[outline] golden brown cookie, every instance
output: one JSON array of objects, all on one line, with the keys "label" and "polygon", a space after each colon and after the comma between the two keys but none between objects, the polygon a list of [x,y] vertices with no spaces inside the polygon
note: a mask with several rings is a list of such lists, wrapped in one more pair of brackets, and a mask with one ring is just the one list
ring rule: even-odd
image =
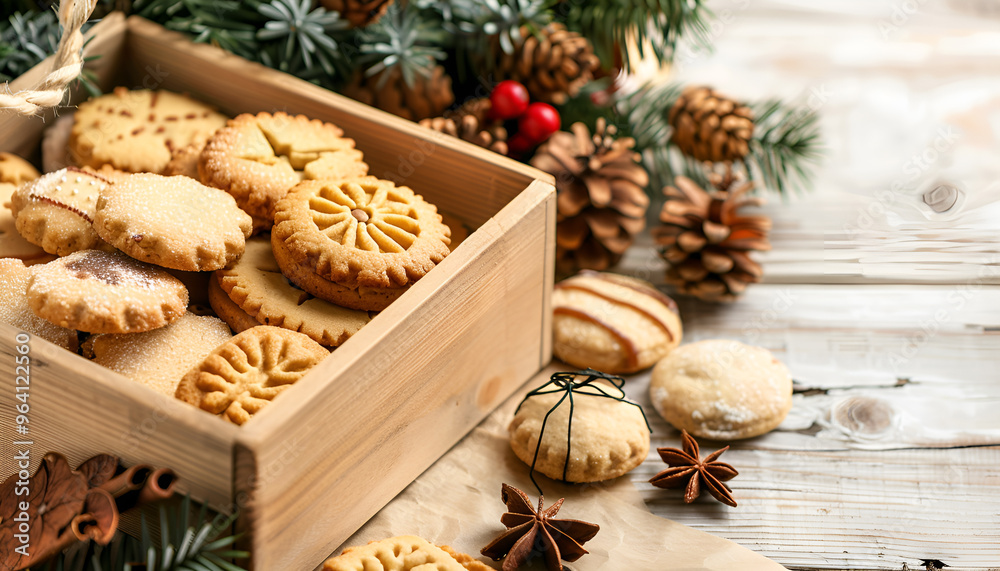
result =
[{"label": "golden brown cookie", "polygon": [[217,347],[232,337],[228,326],[217,318],[186,313],[177,320],[164,327],[146,332],[130,334],[99,334],[88,340],[94,355],[94,361],[103,366],[172,398],[180,379]]},{"label": "golden brown cookie", "polygon": [[79,251],[93,249],[109,249],[98,235],[93,225],[97,202],[101,192],[109,186],[109,181],[101,175],[72,168],[53,172],[19,188],[10,199],[18,232],[28,241],[43,248],[47,253],[63,256]]},{"label": "golden brown cookie", "polygon": [[207,294],[211,308],[218,317],[227,323],[234,333],[239,333],[256,326],[261,325],[254,317],[248,314],[239,307],[219,285],[217,275],[214,271],[210,276]]},{"label": "golden brown cookie", "polygon": [[171,159],[164,169],[163,174],[167,176],[183,175],[200,181],[200,177],[198,171],[198,164],[200,155],[205,146],[206,140],[197,140],[197,141],[173,151]]},{"label": "golden brown cookie", "polygon": [[649,283],[634,278],[608,273],[586,271],[556,284],[552,295],[553,313],[554,354],[561,360],[580,368],[590,368],[612,374],[634,373],[652,366],[681,343],[682,327],[675,303]]},{"label": "golden brown cookie", "polygon": [[[606,392],[614,393],[614,389],[603,380],[574,390],[572,423],[570,431],[570,415],[571,401],[567,397],[546,419],[546,415],[565,395],[564,391],[530,396],[521,404],[509,426],[511,448],[520,459],[530,466],[537,454],[536,470],[553,479],[574,482],[591,482],[619,477],[641,464],[648,454],[650,442],[649,430],[640,408],[636,405],[600,396],[587,396],[599,394],[597,387],[603,385],[607,387]],[[571,448],[567,463],[567,443]],[[571,443],[567,437],[567,432],[571,433]],[[546,429],[542,435],[543,421]]]},{"label": "golden brown cookie", "polygon": [[0,183],[12,184],[16,187],[21,185],[29,181],[39,178],[40,174],[35,167],[25,160],[13,154],[4,152],[0,152]]},{"label": "golden brown cookie", "polygon": [[320,344],[327,346],[339,346],[371,320],[368,312],[344,308],[315,297],[293,285],[282,273],[272,253],[270,237],[263,236],[249,239],[243,257],[225,269],[215,272],[221,287],[242,310],[263,324],[277,326],[305,334]]},{"label": "golden brown cookie", "polygon": [[10,258],[0,259],[0,310],[0,321],[33,335],[75,352],[78,345],[77,331],[57,326],[35,315],[30,306],[26,293],[27,285],[32,273],[31,269],[25,266],[21,260]]},{"label": "golden brown cookie", "polygon": [[340,555],[326,560],[321,571],[485,571],[493,568],[460,553],[461,562],[453,556],[450,547],[446,550],[436,546],[417,536],[400,536],[378,541],[374,541],[364,546],[349,547]]},{"label": "golden brown cookie", "polygon": [[164,91],[130,90],[119,86],[113,93],[97,97],[81,104],[76,112],[69,143],[73,159],[76,165],[98,168],[107,163],[122,171],[161,173],[171,159],[172,151],[210,136],[225,125],[227,118],[210,107],[187,96]]},{"label": "golden brown cookie", "polygon": [[749,438],[771,431],[784,420],[792,406],[792,379],[787,367],[765,349],[729,340],[705,340],[679,347],[657,364],[653,371],[650,386],[650,398],[657,411],[673,426],[700,437],[721,440]]},{"label": "golden brown cookie", "polygon": [[220,269],[240,256],[251,231],[251,220],[236,204],[232,197],[221,190],[205,186],[185,176],[168,177],[154,174],[135,174],[104,189],[97,204],[94,227],[103,239],[136,259],[169,268],[186,271],[204,271]]},{"label": "golden brown cookie", "polygon": [[218,415],[235,424],[242,425],[329,355],[329,351],[305,335],[282,328],[261,325],[244,331],[218,347],[199,364],[190,370],[178,384],[175,395],[179,399],[214,414]]},{"label": "golden brown cookie", "polygon": [[254,218],[255,228],[269,229],[273,220],[275,204],[294,186],[303,179],[334,179],[364,176],[368,170],[361,152],[354,148],[354,141],[343,136],[342,130],[332,124],[280,112],[274,113],[243,114],[232,120],[211,138],[200,156],[199,169],[201,180],[210,185],[230,192],[244,210]]},{"label": "golden brown cookie", "polygon": [[15,217],[11,210],[12,204],[12,196],[17,187],[13,184],[4,183],[0,182],[0,258],[17,258],[29,265],[54,259],[40,247],[25,240],[16,229]]},{"label": "golden brown cookie", "polygon": [[298,264],[288,252],[284,242],[278,239],[272,234],[271,239],[273,255],[282,273],[292,282],[303,290],[316,297],[346,308],[362,311],[381,311],[407,291],[410,286],[381,288],[361,286],[349,287],[332,282],[319,276],[304,266]]},{"label": "golden brown cookie", "polygon": [[337,181],[305,181],[294,187],[276,208],[273,236],[284,243],[286,250],[296,262],[325,279],[346,287],[366,286],[383,288],[409,285],[427,273],[449,254],[450,230],[443,222],[435,207],[407,187],[397,187],[394,183],[372,177]]},{"label": "golden brown cookie", "polygon": [[96,250],[83,250],[37,267],[28,283],[26,295],[35,314],[58,326],[93,333],[130,333],[146,331],[165,326],[185,313],[188,303],[188,291],[181,282],[161,269],[138,261],[119,252],[107,252]]}]

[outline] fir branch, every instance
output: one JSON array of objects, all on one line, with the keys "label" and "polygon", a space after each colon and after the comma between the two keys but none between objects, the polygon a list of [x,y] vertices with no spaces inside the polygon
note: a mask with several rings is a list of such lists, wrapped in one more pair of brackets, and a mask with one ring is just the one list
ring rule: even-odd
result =
[{"label": "fir branch", "polygon": [[661,61],[670,61],[676,52],[677,43],[682,38],[687,38],[696,45],[707,47],[711,45],[709,34],[709,21],[711,14],[703,0],[588,0],[575,2],[563,2],[557,9],[558,18],[570,29],[579,32],[590,40],[598,56],[606,67],[610,68],[618,64],[618,57],[626,70],[632,69],[629,53],[625,48],[627,44],[634,41],[641,56],[645,56],[646,46],[651,47],[655,57]]},{"label": "fir branch", "polygon": [[160,535],[158,543],[153,542],[145,515],[140,513],[140,538],[135,538],[119,532],[110,544],[102,547],[89,542],[79,543],[51,561],[44,567],[45,571],[128,571],[134,567],[150,571],[244,571],[243,567],[230,563],[230,559],[247,559],[250,553],[231,549],[232,544],[240,537],[220,533],[231,525],[234,518],[227,518],[218,526],[210,519],[206,506],[202,504],[195,521],[190,523],[191,501],[187,495],[174,510],[164,505],[159,505]]},{"label": "fir branch", "polygon": [[61,35],[61,28],[55,13],[51,10],[42,12],[14,13],[5,20],[0,20],[0,81],[12,81],[56,51]]},{"label": "fir branch", "polygon": [[187,34],[196,42],[216,45],[228,51],[254,61],[259,61],[259,45],[256,38],[256,30],[264,26],[266,20],[258,11],[261,2],[257,0],[135,0],[133,7],[136,14],[163,25],[167,28]]},{"label": "fir branch", "polygon": [[345,20],[341,20],[337,12],[328,12],[321,7],[311,10],[312,0],[274,0],[258,7],[259,12],[269,20],[256,33],[256,38],[264,42],[273,41],[277,49],[261,50],[261,60],[268,66],[300,75],[312,69],[314,58],[328,77],[336,74],[334,62],[338,62],[341,69],[347,67],[340,61],[341,55],[337,41],[330,36],[330,32],[346,30],[350,24]]},{"label": "fir branch", "polygon": [[[820,138],[817,113],[786,104],[777,100],[750,105],[754,112],[754,132],[750,142],[750,154],[734,166],[744,170],[748,179],[756,181],[760,189],[769,189],[785,195],[794,189],[809,189],[812,165],[820,156]],[[670,111],[683,88],[679,83],[646,85],[619,101],[618,105],[636,141],[636,150],[643,154],[651,175],[651,188],[656,189],[671,183],[674,177],[682,174],[697,181],[706,182],[708,172],[702,163],[681,153],[671,140],[673,130],[669,122]]]},{"label": "fir branch", "polygon": [[818,117],[815,111],[807,108],[788,105],[778,99],[752,105],[755,117],[754,133],[750,143],[750,153],[744,160],[748,178],[767,188],[786,194],[792,189],[805,189],[811,186],[811,167],[821,156]]},{"label": "fir branch", "polygon": [[[389,70],[398,69],[407,85],[414,86],[418,74],[428,78],[437,62],[446,59],[446,52],[439,47],[446,41],[446,35],[439,22],[435,22],[418,6],[401,6],[396,1],[388,9],[385,15],[374,24],[359,31],[357,38],[360,54],[357,60],[368,77]],[[392,74],[384,73],[377,87],[381,89]]]}]

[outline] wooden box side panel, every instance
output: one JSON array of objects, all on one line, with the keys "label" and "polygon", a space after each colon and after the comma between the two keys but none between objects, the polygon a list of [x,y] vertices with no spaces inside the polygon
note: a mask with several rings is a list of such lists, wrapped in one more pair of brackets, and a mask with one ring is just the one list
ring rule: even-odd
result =
[{"label": "wooden box side panel", "polygon": [[[116,75],[127,38],[126,34],[127,26],[124,16],[120,13],[113,13],[91,28],[87,35],[87,41],[84,56],[100,55],[97,59],[88,62],[87,69],[95,73],[98,84],[104,89],[112,87],[112,77]],[[52,123],[58,111],[50,109],[44,112],[42,116],[24,116],[9,112],[0,111],[0,151],[12,152],[33,161],[37,159],[44,128]],[[12,82],[9,87],[12,92],[29,89],[36,85],[50,70],[51,66],[50,57]],[[81,96],[82,88],[71,90],[71,102]],[[58,110],[65,112],[65,108]]]},{"label": "wooden box side panel", "polygon": [[[554,228],[554,191],[549,183],[537,182],[497,218],[486,223],[470,240],[483,241],[481,253],[467,260],[447,258],[438,271],[452,261],[463,265],[425,278],[414,287],[434,288],[434,296],[415,308],[389,307],[392,317],[382,328],[364,329],[342,349],[363,337],[366,350],[350,359],[328,359],[320,371],[297,396],[327,405],[268,410],[241,434],[236,447],[236,498],[243,503],[242,522],[254,554],[254,569],[311,569],[550,359],[547,346],[539,341],[551,335],[548,319]],[[375,336],[382,340],[377,350],[372,348]],[[338,382],[322,382],[333,375]]]},{"label": "wooden box side panel", "polygon": [[232,115],[248,112],[285,112],[333,122],[344,130],[345,135],[354,139],[371,167],[370,174],[410,186],[425,198],[474,228],[478,227],[504,207],[535,179],[552,180],[549,175],[486,150],[431,130],[333,93],[312,84],[232,55],[212,46],[192,44],[181,36],[137,17],[129,18],[128,68],[130,81],[136,86],[160,88],[192,93]]},{"label": "wooden box side panel", "polygon": [[[67,456],[73,466],[96,454],[109,453],[119,455],[126,465],[141,463],[174,469],[179,476],[179,487],[201,500],[228,507],[231,499],[232,448],[237,426],[222,426],[206,431],[203,413],[179,403],[44,340],[32,338],[29,344],[30,367],[28,433],[20,436],[16,431],[16,406],[23,403],[15,397],[15,360],[18,330],[5,324],[0,325],[0,376],[4,380],[0,389],[0,437],[6,450],[30,450],[32,472],[47,452],[60,452]],[[0,474],[11,474],[18,471],[12,454],[5,454],[0,460]],[[15,447],[14,441],[28,441],[32,443]]]}]

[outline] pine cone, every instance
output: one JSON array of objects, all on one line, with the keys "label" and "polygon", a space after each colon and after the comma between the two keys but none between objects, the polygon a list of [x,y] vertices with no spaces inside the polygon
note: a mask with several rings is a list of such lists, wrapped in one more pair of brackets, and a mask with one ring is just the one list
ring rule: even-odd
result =
[{"label": "pine cone", "polygon": [[488,98],[472,100],[461,106],[458,110],[448,113],[442,117],[421,120],[420,125],[467,141],[503,155],[507,154],[507,132],[501,121],[489,119],[491,104]]},{"label": "pine cone", "polygon": [[369,77],[359,74],[343,90],[344,94],[359,101],[413,121],[418,121],[425,118],[438,116],[455,101],[451,86],[451,79],[440,65],[434,67],[429,76],[415,74],[414,86],[408,86],[398,68],[389,68]]},{"label": "pine cone", "polygon": [[669,121],[674,130],[672,139],[682,152],[700,161],[722,162],[739,160],[746,156],[749,151],[748,142],[752,135],[754,126],[752,113],[749,108],[725,97],[709,87],[692,86],[686,87],[669,112]]},{"label": "pine cone", "polygon": [[670,266],[667,271],[666,281],[676,286],[680,293],[694,296],[707,301],[733,301],[746,287],[748,283],[761,281],[762,267],[748,256],[749,252],[770,250],[767,235],[771,227],[771,220],[763,216],[741,216],[738,211],[744,206],[760,206],[763,199],[743,196],[753,187],[752,183],[743,183],[730,190],[731,176],[727,176],[720,185],[725,189],[707,192],[690,179],[682,176],[675,178],[675,187],[668,186],[663,190],[668,199],[660,214],[660,219],[666,225],[653,230],[654,237],[663,250],[661,254]]},{"label": "pine cone", "polygon": [[394,0],[320,0],[320,4],[328,10],[337,12],[354,27],[364,27],[374,23],[385,14],[388,8]]},{"label": "pine cone", "polygon": [[521,29],[522,40],[510,54],[500,49],[499,38],[494,43],[494,52],[498,54],[497,81],[511,79],[519,81],[525,85],[533,99],[559,105],[577,94],[581,87],[593,79],[593,72],[599,68],[600,62],[589,41],[578,33],[566,30],[562,24],[552,23],[540,30],[541,41],[526,27]]},{"label": "pine cone", "polygon": [[603,119],[599,119],[593,137],[583,122],[572,125],[572,133],[564,131],[556,133],[540,147],[531,161],[532,165],[555,176],[557,189],[557,262],[566,270],[580,268],[603,270],[618,262],[639,232],[644,228],[649,199],[644,190],[649,181],[648,172],[638,163],[640,156],[631,150],[635,143],[632,138],[615,139],[615,127],[606,127]]}]

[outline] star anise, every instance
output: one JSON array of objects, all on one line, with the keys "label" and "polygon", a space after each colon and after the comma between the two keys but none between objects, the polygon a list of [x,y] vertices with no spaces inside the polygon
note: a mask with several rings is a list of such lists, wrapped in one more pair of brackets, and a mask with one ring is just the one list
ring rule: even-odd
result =
[{"label": "star anise", "polygon": [[727,446],[700,460],[699,444],[686,431],[682,431],[683,449],[662,447],[656,449],[660,456],[670,467],[654,476],[650,481],[652,485],[662,488],[675,488],[686,486],[684,499],[686,503],[691,503],[699,496],[702,486],[706,487],[711,495],[721,502],[734,508],[738,505],[733,496],[731,490],[722,482],[730,480],[739,474],[731,465],[716,461],[730,447]]},{"label": "star anise", "polygon": [[538,508],[534,509],[526,494],[513,486],[502,484],[502,499],[509,510],[501,516],[501,521],[508,529],[481,550],[482,554],[496,561],[506,558],[502,566],[503,571],[512,571],[524,565],[536,556],[543,556],[549,571],[559,571],[563,569],[560,559],[573,562],[589,552],[581,545],[594,537],[599,531],[598,525],[578,520],[564,519],[554,519],[565,499],[561,499],[546,509],[543,505],[543,497],[539,495]]}]

